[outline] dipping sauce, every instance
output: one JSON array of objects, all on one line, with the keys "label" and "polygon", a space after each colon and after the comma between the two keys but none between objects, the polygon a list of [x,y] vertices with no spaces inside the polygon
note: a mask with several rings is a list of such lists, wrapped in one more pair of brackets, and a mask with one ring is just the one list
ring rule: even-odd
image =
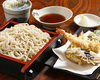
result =
[{"label": "dipping sauce", "polygon": [[48,14],[44,15],[39,18],[41,20],[39,21],[50,23],[55,23],[60,22],[65,20],[65,17],[59,14],[51,13],[53,14]]}]

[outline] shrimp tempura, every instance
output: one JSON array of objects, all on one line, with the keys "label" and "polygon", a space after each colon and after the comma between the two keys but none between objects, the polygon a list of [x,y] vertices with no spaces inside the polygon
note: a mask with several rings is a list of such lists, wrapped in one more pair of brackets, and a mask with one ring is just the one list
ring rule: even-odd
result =
[{"label": "shrimp tempura", "polygon": [[85,40],[79,37],[76,37],[76,36],[66,32],[62,29],[57,29],[56,32],[61,34],[64,35],[65,39],[66,38],[71,42],[73,43],[71,44],[77,45],[75,46],[80,47],[86,49],[90,51],[99,52],[100,50],[100,43],[95,41]]}]

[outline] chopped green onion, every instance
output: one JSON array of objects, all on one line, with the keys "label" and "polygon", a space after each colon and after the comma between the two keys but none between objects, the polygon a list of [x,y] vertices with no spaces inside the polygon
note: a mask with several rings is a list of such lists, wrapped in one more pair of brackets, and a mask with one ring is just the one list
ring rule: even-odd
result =
[{"label": "chopped green onion", "polygon": [[95,30],[94,33],[98,35],[100,35],[100,30]]},{"label": "chopped green onion", "polygon": [[92,36],[88,36],[88,38],[92,38]]}]

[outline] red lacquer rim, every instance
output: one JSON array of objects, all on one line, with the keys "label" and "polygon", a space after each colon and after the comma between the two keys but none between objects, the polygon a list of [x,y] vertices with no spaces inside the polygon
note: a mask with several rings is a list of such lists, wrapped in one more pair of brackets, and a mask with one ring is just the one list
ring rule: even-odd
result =
[{"label": "red lacquer rim", "polygon": [[[15,61],[21,63],[26,65],[21,69],[21,72],[25,72],[25,71],[28,67],[29,66],[33,63],[36,59],[48,46],[48,45],[59,35],[54,32],[49,31],[42,29],[41,30],[43,31],[54,35],[50,40],[38,53],[28,62],[26,62],[13,58],[12,57],[1,54],[0,55],[2,57]],[[1,30],[4,26],[5,27],[8,23],[20,24],[18,22],[12,21],[15,19],[13,18],[6,23],[0,27]]]},{"label": "red lacquer rim", "polygon": [[0,25],[0,29],[1,29],[9,23],[15,19],[13,18],[11,19],[1,26]]},{"label": "red lacquer rim", "polygon": [[[40,51],[27,63],[26,64],[21,70],[22,73],[26,72],[25,71],[28,67],[29,66],[33,63],[36,58],[40,56],[39,55],[48,47],[48,45],[59,35],[57,34],[53,37],[52,38]],[[51,31],[51,33],[52,33],[52,32]]]},{"label": "red lacquer rim", "polygon": [[5,54],[0,54],[1,57],[12,60],[23,64],[26,64],[26,62],[20,60],[9,56],[3,55]]},{"label": "red lacquer rim", "polygon": [[[12,57],[1,54],[0,55],[0,56],[14,61],[24,64],[26,64],[26,62],[22,61]],[[13,18],[11,19],[5,23],[5,24],[0,27],[0,29],[1,29],[6,26],[6,25],[10,23],[19,24],[18,22],[14,22],[13,20],[15,19]]]}]

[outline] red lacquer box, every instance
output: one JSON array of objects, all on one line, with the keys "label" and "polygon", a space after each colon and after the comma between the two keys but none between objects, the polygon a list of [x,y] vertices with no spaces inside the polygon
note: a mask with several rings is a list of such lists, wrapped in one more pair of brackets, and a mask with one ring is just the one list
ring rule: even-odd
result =
[{"label": "red lacquer box", "polygon": [[[36,55],[28,62],[25,62],[11,57],[4,55],[0,54],[0,72],[8,74],[18,78],[22,80],[26,80],[28,78],[26,77],[30,77],[34,78],[42,68],[47,60],[53,55],[55,54],[52,52],[52,48],[54,48],[60,46],[62,41],[62,36],[57,34],[54,32],[49,31],[41,29],[43,31],[49,33],[52,38],[51,39]],[[16,24],[20,24],[19,23],[14,21],[14,19],[12,19],[7,22],[7,23],[0,27],[0,31],[4,30],[5,28],[9,28],[14,25]],[[60,39],[60,43],[59,41]]]}]

